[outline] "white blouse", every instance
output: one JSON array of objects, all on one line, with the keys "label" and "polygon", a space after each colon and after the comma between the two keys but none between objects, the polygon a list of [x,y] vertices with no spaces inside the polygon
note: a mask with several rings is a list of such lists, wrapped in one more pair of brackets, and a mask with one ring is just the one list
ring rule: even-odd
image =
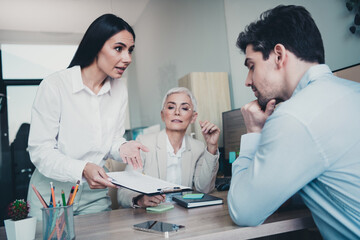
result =
[{"label": "white blouse", "polygon": [[167,172],[166,177],[167,175],[167,181],[175,184],[181,185],[182,180],[181,177],[182,173],[181,162],[181,158],[182,154],[186,149],[185,142],[185,138],[183,138],[182,144],[180,148],[176,154],[175,155],[174,150],[169,140],[168,135],[167,137]]},{"label": "white blouse", "polygon": [[87,161],[102,166],[109,156],[120,161],[119,146],[126,141],[123,137],[126,108],[128,99],[126,86],[124,81],[120,79],[107,79],[98,94],[94,94],[90,89],[83,84],[80,67],[76,66],[55,73],[45,78],[40,84],[33,104],[29,139],[29,150],[32,162],[44,176],[60,181],[66,181],[75,182],[82,178],[82,173]]}]

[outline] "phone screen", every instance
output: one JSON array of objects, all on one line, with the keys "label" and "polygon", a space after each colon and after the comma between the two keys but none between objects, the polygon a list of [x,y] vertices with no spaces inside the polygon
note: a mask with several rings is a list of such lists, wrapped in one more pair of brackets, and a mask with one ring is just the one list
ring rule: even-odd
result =
[{"label": "phone screen", "polygon": [[161,232],[161,233],[177,231],[183,228],[184,228],[184,226],[175,224],[167,223],[159,221],[147,221],[145,222],[133,225],[134,228],[138,230],[154,232]]}]

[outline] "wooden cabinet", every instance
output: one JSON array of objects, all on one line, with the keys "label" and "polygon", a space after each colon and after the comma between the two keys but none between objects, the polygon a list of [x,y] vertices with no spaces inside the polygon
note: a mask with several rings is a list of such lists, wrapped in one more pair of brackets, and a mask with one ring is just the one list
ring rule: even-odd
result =
[{"label": "wooden cabinet", "polygon": [[198,116],[196,123],[192,124],[188,129],[188,133],[195,133],[195,138],[204,142],[204,139],[202,135],[198,120],[208,120],[212,122],[218,126],[221,130],[221,134],[219,140],[219,147],[223,146],[222,116],[222,112],[228,111],[231,109],[229,88],[228,73],[226,72],[192,72],[179,79],[178,83],[180,87],[186,87],[191,90],[194,95],[196,99],[198,104],[197,108]]}]

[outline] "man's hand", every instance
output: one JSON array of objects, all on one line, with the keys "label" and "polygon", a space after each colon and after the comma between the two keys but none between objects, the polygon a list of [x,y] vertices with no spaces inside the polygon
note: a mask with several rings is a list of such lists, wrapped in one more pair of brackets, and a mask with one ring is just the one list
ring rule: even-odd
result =
[{"label": "man's hand", "polygon": [[207,144],[207,148],[208,152],[214,155],[216,154],[218,147],[218,141],[220,134],[220,129],[214,124],[206,120],[204,121],[199,121],[200,127],[201,125],[201,130],[204,138]]},{"label": "man's hand", "polygon": [[138,142],[134,141],[130,141],[121,145],[119,149],[122,160],[126,163],[132,165],[135,169],[139,167],[140,169],[143,166],[142,161],[140,154],[140,150],[144,151],[145,152],[149,152],[149,149],[145,146]]},{"label": "man's hand", "polygon": [[86,179],[91,189],[102,189],[107,187],[111,187],[116,188],[116,186],[109,181],[106,173],[105,170],[101,167],[93,163],[87,163],[83,171],[83,175]]},{"label": "man's hand", "polygon": [[260,133],[267,119],[273,112],[275,108],[276,99],[272,99],[267,103],[265,111],[262,111],[260,106],[257,100],[255,100],[247,104],[241,108],[241,112],[244,118],[244,120],[247,130],[248,133]]},{"label": "man's hand", "polygon": [[144,195],[137,201],[137,205],[139,205],[141,207],[154,207],[160,204],[160,203],[165,201],[165,195],[158,195],[150,196]]}]

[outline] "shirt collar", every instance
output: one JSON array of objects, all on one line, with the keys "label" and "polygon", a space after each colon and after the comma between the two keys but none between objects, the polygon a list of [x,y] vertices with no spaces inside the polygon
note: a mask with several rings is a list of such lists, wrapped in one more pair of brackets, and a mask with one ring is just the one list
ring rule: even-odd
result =
[{"label": "shirt collar", "polygon": [[186,148],[185,138],[184,136],[182,142],[181,147],[175,155],[174,150],[167,135],[166,134],[167,147],[167,151],[170,156],[175,157],[180,157],[183,152],[184,152]]},{"label": "shirt collar", "polygon": [[[71,75],[71,76],[73,80],[73,93],[76,93],[81,91],[87,88],[82,81],[81,70],[80,66],[75,66],[72,68]],[[97,95],[99,95],[106,94],[107,92],[111,93],[111,86],[112,78],[108,77],[105,81],[104,85],[102,87]]]},{"label": "shirt collar", "polygon": [[112,78],[108,77],[105,81],[104,85],[103,85],[98,94],[99,95],[105,94],[109,92],[110,95],[111,91],[111,84],[113,80]]},{"label": "shirt collar", "polygon": [[303,76],[299,82],[292,95],[292,97],[294,96],[300,91],[311,83],[315,81],[317,79],[322,75],[328,73],[332,74],[331,70],[330,69],[327,65],[323,64],[319,64],[309,68],[305,74]]}]

